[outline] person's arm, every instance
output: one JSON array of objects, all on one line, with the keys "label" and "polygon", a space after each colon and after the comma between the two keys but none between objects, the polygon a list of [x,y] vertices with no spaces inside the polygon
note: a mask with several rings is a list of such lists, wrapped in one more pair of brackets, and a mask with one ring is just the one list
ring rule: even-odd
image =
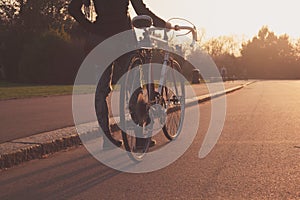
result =
[{"label": "person's arm", "polygon": [[81,9],[83,4],[83,1],[81,0],[72,0],[68,7],[68,10],[71,16],[81,25],[88,31],[92,32],[93,30],[93,23],[87,19],[86,18],[84,14],[83,14]]},{"label": "person's arm", "polygon": [[132,5],[135,11],[138,15],[146,15],[150,16],[153,20],[153,22],[154,26],[164,28],[169,28],[167,27],[171,25],[160,18],[158,17],[153,13],[149,10],[143,2],[143,0],[131,0]]}]

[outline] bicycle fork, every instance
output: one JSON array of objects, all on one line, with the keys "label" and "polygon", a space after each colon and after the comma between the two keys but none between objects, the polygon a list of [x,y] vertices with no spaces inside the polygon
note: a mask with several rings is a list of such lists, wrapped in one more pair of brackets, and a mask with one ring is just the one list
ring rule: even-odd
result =
[{"label": "bicycle fork", "polygon": [[[166,76],[169,70],[170,70],[168,66],[169,64],[172,69],[171,70],[171,75],[173,80],[169,80],[174,82],[174,89],[173,87],[176,96],[178,96],[179,95],[177,86],[176,81],[174,68],[173,63],[174,62],[170,61],[170,53],[166,52],[164,58],[164,60],[161,72],[160,80],[158,90],[158,92],[162,97],[163,93],[163,87],[167,87],[166,84]],[[166,91],[166,95],[168,95],[167,93],[167,89]]]}]

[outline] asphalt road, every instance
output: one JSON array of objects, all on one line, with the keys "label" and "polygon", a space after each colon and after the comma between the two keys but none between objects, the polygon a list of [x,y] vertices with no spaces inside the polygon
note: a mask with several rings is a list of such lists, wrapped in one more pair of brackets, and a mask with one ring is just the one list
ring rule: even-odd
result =
[{"label": "asphalt road", "polygon": [[[129,174],[110,169],[97,161],[82,147],[54,154],[44,159],[27,162],[19,166],[0,172],[0,199],[128,199],[241,199],[300,199],[300,81],[266,81],[252,84],[237,92],[227,95],[227,115],[225,125],[221,136],[217,144],[211,153],[203,159],[198,159],[198,153],[210,120],[211,102],[200,104],[201,117],[200,122],[201,126],[193,143],[183,156],[169,166],[161,170],[145,174]],[[162,135],[158,145],[167,144]],[[187,109],[198,109],[197,105]]]},{"label": "asphalt road", "polygon": [[[71,126],[75,125],[74,124],[72,112],[72,95],[66,95],[64,96],[60,96],[42,97],[25,99],[9,100],[0,101],[0,143],[6,142],[12,140],[29,136],[36,134],[54,130]],[[207,94],[207,87],[203,84],[198,85],[194,85],[196,95],[200,95]],[[236,81],[234,82],[226,82],[225,87],[227,88],[239,85],[245,83],[244,81]],[[82,112],[88,112],[88,111],[82,108]],[[187,95],[191,96],[190,94]]]}]

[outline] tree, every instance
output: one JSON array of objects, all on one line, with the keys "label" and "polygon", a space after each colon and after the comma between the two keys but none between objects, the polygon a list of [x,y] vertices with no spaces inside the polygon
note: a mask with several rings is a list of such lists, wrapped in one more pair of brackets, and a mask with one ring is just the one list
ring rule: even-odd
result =
[{"label": "tree", "polygon": [[226,54],[233,55],[237,53],[239,49],[239,44],[235,37],[233,36],[218,36],[220,37],[210,39],[203,44],[203,47],[206,52],[213,57],[222,56],[220,55]]},{"label": "tree", "polygon": [[[0,45],[4,47],[0,49],[1,58],[0,62],[4,65],[8,80],[15,82],[20,81],[19,77],[23,77],[20,70],[20,62],[22,62],[22,58],[25,53],[24,50],[29,51],[28,47],[35,47],[32,45],[36,40],[36,38],[40,38],[44,34],[53,30],[58,30],[62,33],[69,32],[73,24],[73,20],[69,16],[67,12],[67,7],[70,0],[2,0],[0,3],[0,18],[1,22],[0,37],[1,44]],[[29,54],[34,58],[27,58],[30,59],[37,59],[35,54]],[[56,49],[63,54],[68,52],[61,52],[60,49]],[[46,42],[45,45],[49,45],[51,44]],[[33,66],[37,68],[42,66]],[[47,46],[44,48],[47,49]],[[50,55],[48,55],[50,59]]]},{"label": "tree", "polygon": [[11,26],[16,18],[18,11],[18,7],[20,7],[20,5],[18,1],[8,1],[2,0],[4,1],[0,1],[0,16],[1,24],[7,26]]},{"label": "tree", "polygon": [[293,48],[293,52],[296,57],[297,61],[298,60],[300,59],[300,38],[294,43]]},{"label": "tree", "polygon": [[245,67],[247,71],[249,76],[255,78],[292,78],[294,71],[293,65],[295,60],[295,56],[293,48],[288,35],[276,36],[267,26],[263,26],[259,31],[257,35],[253,37],[253,39],[243,44],[241,52],[242,58],[241,64]]},{"label": "tree", "polygon": [[67,12],[67,6],[70,0],[16,0],[11,1],[5,0],[0,3],[0,19],[10,26],[14,26],[18,28],[26,31],[41,32],[48,29],[50,27],[56,29],[62,28],[62,24],[68,31],[72,25],[71,21],[72,21]]}]

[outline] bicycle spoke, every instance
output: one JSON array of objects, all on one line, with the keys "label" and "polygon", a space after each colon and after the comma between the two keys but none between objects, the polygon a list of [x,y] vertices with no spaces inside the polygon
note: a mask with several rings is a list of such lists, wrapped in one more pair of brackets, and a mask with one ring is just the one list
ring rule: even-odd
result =
[{"label": "bicycle spoke", "polygon": [[138,110],[144,107],[144,102],[148,102],[148,98],[149,100],[147,89],[143,87],[143,83],[145,83],[143,72],[141,67],[142,63],[141,59],[138,57],[133,57],[130,64],[129,71],[126,76],[125,81],[121,85],[120,99],[121,98],[126,95],[126,101],[120,103],[120,115],[122,120],[122,136],[124,143],[125,148],[130,158],[135,161],[141,161],[148,151],[150,138],[149,135],[149,131],[145,129],[146,121],[140,117],[148,111],[144,110]]},{"label": "bicycle spoke", "polygon": [[180,69],[179,64],[174,61],[172,62],[174,62],[172,66],[173,68],[168,70],[169,74],[168,72],[166,83],[167,87],[166,86],[165,96],[166,102],[167,114],[167,118],[165,126],[163,129],[165,136],[170,140],[172,140],[176,138],[180,132],[183,121],[184,111],[184,95],[185,97],[184,90],[185,92],[184,86],[184,82],[180,81],[180,77],[176,78],[177,77],[176,75]]}]

